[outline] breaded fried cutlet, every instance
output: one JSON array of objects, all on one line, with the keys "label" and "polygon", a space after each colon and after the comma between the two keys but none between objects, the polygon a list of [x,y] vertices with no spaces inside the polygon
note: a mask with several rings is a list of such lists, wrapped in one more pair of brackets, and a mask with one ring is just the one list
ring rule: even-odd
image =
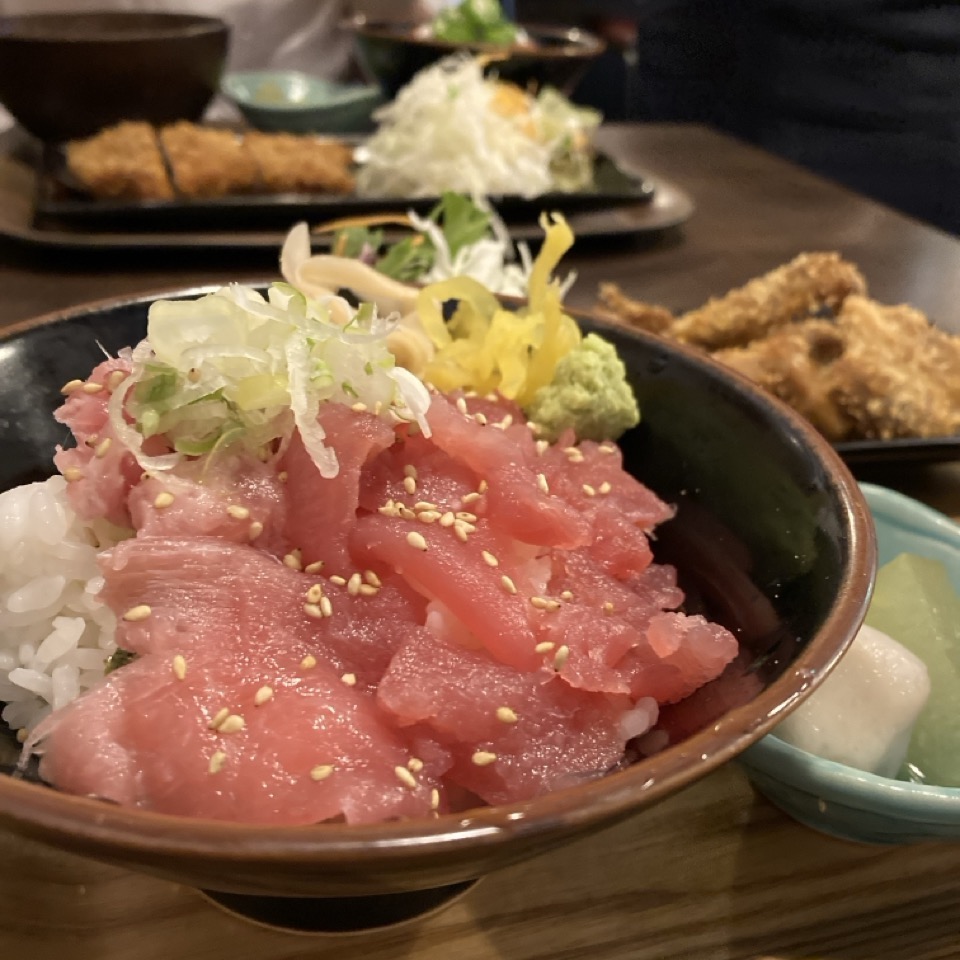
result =
[{"label": "breaded fried cutlet", "polygon": [[129,121],[105,129],[89,139],[70,141],[66,147],[66,160],[69,171],[82,187],[97,197],[109,199],[139,200],[172,198],[174,193],[158,143],[156,131],[149,123]]},{"label": "breaded fried cutlet", "polygon": [[355,181],[350,169],[352,161],[352,150],[340,142],[290,134],[268,134],[251,131],[244,136],[245,147],[255,160],[263,187],[269,192],[310,192],[349,193],[354,189]]},{"label": "breaded fried cutlet", "polygon": [[616,283],[601,283],[599,287],[600,306],[597,310],[598,315],[620,321],[633,328],[653,333],[664,333],[668,331],[677,318],[666,308],[627,297]]},{"label": "breaded fried cutlet", "polygon": [[934,327],[921,312],[905,305],[885,306],[860,296],[850,296],[845,300],[837,319],[837,326],[844,340],[844,351],[832,369],[834,401],[852,423],[851,434],[859,437],[881,439],[948,436],[960,433],[960,338]]},{"label": "breaded fried cutlet", "polygon": [[245,146],[243,138],[232,131],[201,126],[184,121],[160,128],[160,141],[170,167],[175,189],[180,195],[191,198],[214,197],[254,191],[259,186],[257,164]]},{"label": "breaded fried cutlet", "polygon": [[866,284],[858,269],[835,253],[803,253],[788,263],[718,298],[711,298],[706,304],[679,317],[670,329],[670,335],[677,340],[710,350],[744,345],[774,329],[825,311],[833,313],[849,294],[866,292]]}]

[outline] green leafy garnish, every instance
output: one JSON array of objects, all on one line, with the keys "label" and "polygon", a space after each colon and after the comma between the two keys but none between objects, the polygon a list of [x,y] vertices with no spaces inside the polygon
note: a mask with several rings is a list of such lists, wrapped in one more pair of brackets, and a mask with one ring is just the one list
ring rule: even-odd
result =
[{"label": "green leafy garnish", "polygon": [[464,0],[458,5],[444,10],[431,24],[432,33],[438,39],[452,43],[481,43],[501,46],[508,46],[517,41],[518,27],[507,18],[498,0]]},{"label": "green leafy garnish", "polygon": [[139,655],[135,653],[118,647],[113,654],[107,659],[104,670],[104,674],[106,675],[132,662],[137,659]]}]

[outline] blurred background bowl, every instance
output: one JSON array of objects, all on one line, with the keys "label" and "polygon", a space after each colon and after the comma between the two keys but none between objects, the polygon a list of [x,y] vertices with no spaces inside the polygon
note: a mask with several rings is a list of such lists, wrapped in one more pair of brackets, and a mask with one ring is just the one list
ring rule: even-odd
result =
[{"label": "blurred background bowl", "polygon": [[94,134],[103,127],[124,120],[145,120],[160,124],[182,119],[198,120],[217,90],[228,52],[229,28],[221,19],[191,14],[118,12],[35,14],[0,17],[0,101],[25,130],[44,141],[60,141]]},{"label": "blurred background bowl", "polygon": [[[876,564],[869,513],[858,487],[832,448],[804,421],[753,385],[699,353],[657,338],[582,319],[582,327],[600,331],[619,349],[644,414],[641,424],[620,440],[626,468],[679,508],[676,519],[659,526],[655,548],[659,561],[676,563],[690,612],[703,611],[736,631],[742,654],[722,678],[662,714],[671,721],[657,753],[602,777],[511,806],[485,807],[428,819],[353,826],[340,823],[294,827],[273,827],[182,818],[99,802],[0,774],[0,826],[62,848],[197,887],[250,895],[346,897],[444,887],[468,881],[630,817],[719,767],[767,732],[825,676],[855,634],[864,615]],[[0,489],[49,476],[53,451],[64,430],[49,414],[62,402],[61,384],[86,374],[102,357],[142,338],[151,296],[107,302],[47,316],[10,330],[0,343]],[[17,745],[10,731],[0,737],[0,767],[16,758]]]},{"label": "blurred background bowl", "polygon": [[296,70],[267,70],[228,73],[221,83],[221,92],[235,104],[249,124],[256,129],[273,132],[310,133],[355,133],[368,131],[373,128],[372,111],[384,101],[378,84],[341,83],[325,80]]},{"label": "blurred background bowl", "polygon": [[353,31],[359,59],[365,70],[381,84],[389,99],[419,71],[440,59],[461,50],[500,56],[489,68],[503,78],[524,87],[530,84],[555,87],[567,95],[571,92],[588,67],[606,48],[605,41],[579,28],[526,24],[521,24],[533,45],[517,44],[507,47],[484,44],[459,44],[421,36],[415,24],[372,21],[360,15],[346,22],[346,28]]},{"label": "blurred background bowl", "polygon": [[[933,839],[960,840],[960,788],[949,788],[899,781],[878,776],[812,755],[770,734],[749,748],[740,759],[749,777],[760,792],[797,821],[828,835],[865,843],[894,844]],[[940,560],[949,571],[954,588],[960,593],[960,525],[923,504],[897,492],[869,484],[861,484],[876,526],[879,564],[883,565],[905,552]]]}]

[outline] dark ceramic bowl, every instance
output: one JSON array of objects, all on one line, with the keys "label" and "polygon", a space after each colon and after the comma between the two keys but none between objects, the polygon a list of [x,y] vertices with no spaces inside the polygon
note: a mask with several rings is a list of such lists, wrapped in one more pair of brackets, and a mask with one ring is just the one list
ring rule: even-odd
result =
[{"label": "dark ceramic bowl", "polygon": [[[855,634],[866,608],[874,575],[875,545],[867,507],[854,480],[826,442],[787,408],[707,358],[653,337],[584,322],[615,342],[629,370],[643,413],[643,423],[621,440],[628,469],[679,508],[677,518],[658,529],[656,556],[677,563],[690,606],[707,612],[736,631],[751,672],[748,694],[706,688],[685,703],[685,739],[617,773],[527,802],[408,822],[279,828],[181,818],[114,806],[0,774],[0,826],[64,848],[190,885],[241,894],[335,897],[423,890],[464,882],[634,815],[720,766],[767,732],[823,678]],[[68,379],[85,376],[106,350],[113,352],[143,337],[149,298],[107,302],[41,318],[10,330],[0,345],[0,488],[48,476],[54,447],[65,438],[49,414],[62,401],[58,389]],[[9,736],[7,757],[17,749]]]},{"label": "dark ceramic bowl", "polygon": [[0,101],[25,129],[43,141],[60,141],[91,135],[106,126],[124,120],[145,120],[157,123],[199,119],[218,88],[228,49],[229,27],[217,18],[189,14],[116,12],[32,14],[0,17]]},{"label": "dark ceramic bowl", "polygon": [[359,57],[369,74],[380,82],[387,96],[392,97],[419,71],[444,57],[461,50],[492,54],[499,58],[490,66],[500,77],[521,85],[552,86],[569,95],[592,61],[604,51],[606,45],[602,39],[578,28],[521,24],[533,44],[506,47],[483,44],[459,44],[417,35],[415,24],[372,21],[360,15],[347,22],[347,28],[353,31]]}]

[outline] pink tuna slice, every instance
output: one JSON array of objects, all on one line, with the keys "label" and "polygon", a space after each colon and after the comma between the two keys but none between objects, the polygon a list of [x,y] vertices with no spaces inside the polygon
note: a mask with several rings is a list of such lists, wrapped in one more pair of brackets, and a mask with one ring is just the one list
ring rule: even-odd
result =
[{"label": "pink tuna slice", "polygon": [[431,404],[427,417],[435,444],[488,482],[489,517],[497,527],[526,543],[571,548],[589,543],[589,525],[577,512],[562,500],[543,491],[538,481],[533,441],[525,427],[512,434],[491,424],[485,425],[458,410],[441,396],[435,396]]},{"label": "pink tuna slice", "polygon": [[627,735],[621,722],[632,707],[629,698],[576,692],[549,672],[523,673],[498,663],[482,651],[467,650],[420,633],[410,638],[396,654],[379,687],[377,700],[401,722],[428,726],[452,754],[453,766],[447,778],[492,804],[516,802],[602,775],[622,758]]},{"label": "pink tuna slice", "polygon": [[209,460],[186,461],[178,466],[176,471],[145,479],[132,488],[128,497],[128,509],[138,536],[211,536],[246,544],[252,542],[265,551],[279,555],[284,553],[285,491],[273,465],[263,463],[254,456],[224,453]]},{"label": "pink tuna slice", "polygon": [[307,452],[298,434],[294,435],[279,467],[286,472],[287,514],[286,534],[290,544],[300,549],[304,564],[323,561],[327,572],[343,574],[352,565],[346,542],[358,508],[361,470],[368,461],[394,442],[394,431],[385,423],[370,413],[356,413],[344,405],[331,403],[323,406],[319,420],[337,453],[340,470],[334,478],[323,478]]},{"label": "pink tuna slice", "polygon": [[[308,823],[343,815],[350,823],[428,814],[430,795],[448,761],[436,750],[412,783],[396,773],[411,760],[411,745],[386,722],[369,691],[387,665],[392,651],[424,615],[404,589],[385,584],[374,597],[335,592],[331,617],[309,616],[304,606],[311,579],[255,549],[212,538],[173,539],[145,538],[124,542],[104,557],[105,598],[119,614],[149,607],[149,616],[121,622],[120,645],[140,653],[142,658],[116,672],[65,710],[54,714],[37,733],[43,739],[43,774],[59,787],[170,813],[258,822]],[[209,729],[213,719],[223,708],[243,719],[242,729]],[[174,660],[183,657],[184,676],[178,680]],[[271,694],[257,706],[257,693],[268,686]]]}]

